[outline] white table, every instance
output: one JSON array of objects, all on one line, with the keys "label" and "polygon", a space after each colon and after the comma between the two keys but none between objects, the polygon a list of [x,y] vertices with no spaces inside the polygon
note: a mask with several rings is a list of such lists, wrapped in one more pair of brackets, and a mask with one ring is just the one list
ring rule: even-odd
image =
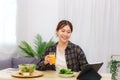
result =
[{"label": "white table", "polygon": [[[12,71],[11,68],[7,68],[9,69],[0,70],[0,80],[76,80],[76,77],[77,77],[79,73],[76,73],[76,76],[72,77],[67,78],[59,77],[57,72],[55,71],[42,71],[44,75],[45,76],[34,78],[16,78],[11,76],[11,73],[13,73],[17,71]],[[101,74],[102,78],[101,80],[111,80],[111,74],[107,73],[101,73],[100,76]]]}]

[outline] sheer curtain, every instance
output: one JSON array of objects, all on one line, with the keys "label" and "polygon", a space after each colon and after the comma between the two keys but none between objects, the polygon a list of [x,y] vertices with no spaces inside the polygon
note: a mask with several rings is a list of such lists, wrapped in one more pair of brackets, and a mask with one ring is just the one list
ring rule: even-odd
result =
[{"label": "sheer curtain", "polygon": [[73,23],[74,27],[74,31],[71,38],[72,41],[80,45],[83,49],[87,57],[89,63],[104,62],[104,64],[101,69],[100,71],[103,72],[108,72],[108,63],[110,59],[110,55],[116,53],[120,54],[120,30],[120,1],[118,0],[60,0],[59,11],[60,9],[59,16],[59,20],[64,19],[70,20]]},{"label": "sheer curtain", "polygon": [[1,54],[0,58],[5,58],[2,56],[6,56],[6,57],[12,53],[14,52],[16,43],[16,0],[0,0],[0,56]]}]

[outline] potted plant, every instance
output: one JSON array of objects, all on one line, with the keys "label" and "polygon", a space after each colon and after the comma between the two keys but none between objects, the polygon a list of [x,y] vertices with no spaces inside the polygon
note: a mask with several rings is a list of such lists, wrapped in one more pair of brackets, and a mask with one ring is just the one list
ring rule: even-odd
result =
[{"label": "potted plant", "polygon": [[38,33],[35,37],[34,45],[34,49],[28,42],[24,41],[21,41],[21,42],[18,46],[23,52],[27,54],[27,56],[32,57],[38,57],[36,58],[40,59],[42,55],[48,47],[54,43],[54,40],[53,42],[52,37],[47,43],[45,40],[44,42],[42,38]]},{"label": "potted plant", "polygon": [[116,75],[117,77],[118,69],[118,63],[120,63],[120,61],[114,60],[112,60],[109,62],[110,72],[112,75],[112,80],[117,80]]}]

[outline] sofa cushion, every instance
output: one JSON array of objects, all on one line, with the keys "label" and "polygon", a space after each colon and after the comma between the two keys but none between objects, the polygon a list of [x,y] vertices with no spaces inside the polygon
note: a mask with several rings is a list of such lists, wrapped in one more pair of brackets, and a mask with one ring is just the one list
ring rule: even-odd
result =
[{"label": "sofa cushion", "polygon": [[3,69],[7,68],[11,68],[12,67],[11,60],[12,62],[11,58],[7,58],[9,59],[0,60],[0,70]]},{"label": "sofa cushion", "polygon": [[38,59],[34,58],[20,57],[22,58],[12,58],[12,67],[14,68],[18,68],[18,65],[21,64],[33,64],[31,63],[36,64],[38,61]]}]

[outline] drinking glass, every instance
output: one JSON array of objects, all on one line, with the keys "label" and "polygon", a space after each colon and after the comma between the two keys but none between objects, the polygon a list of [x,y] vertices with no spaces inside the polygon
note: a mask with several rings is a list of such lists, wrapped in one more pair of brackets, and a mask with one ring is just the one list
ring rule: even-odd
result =
[{"label": "drinking glass", "polygon": [[56,60],[55,53],[54,52],[51,52],[50,51],[49,56],[51,59],[50,65],[55,64]]}]

